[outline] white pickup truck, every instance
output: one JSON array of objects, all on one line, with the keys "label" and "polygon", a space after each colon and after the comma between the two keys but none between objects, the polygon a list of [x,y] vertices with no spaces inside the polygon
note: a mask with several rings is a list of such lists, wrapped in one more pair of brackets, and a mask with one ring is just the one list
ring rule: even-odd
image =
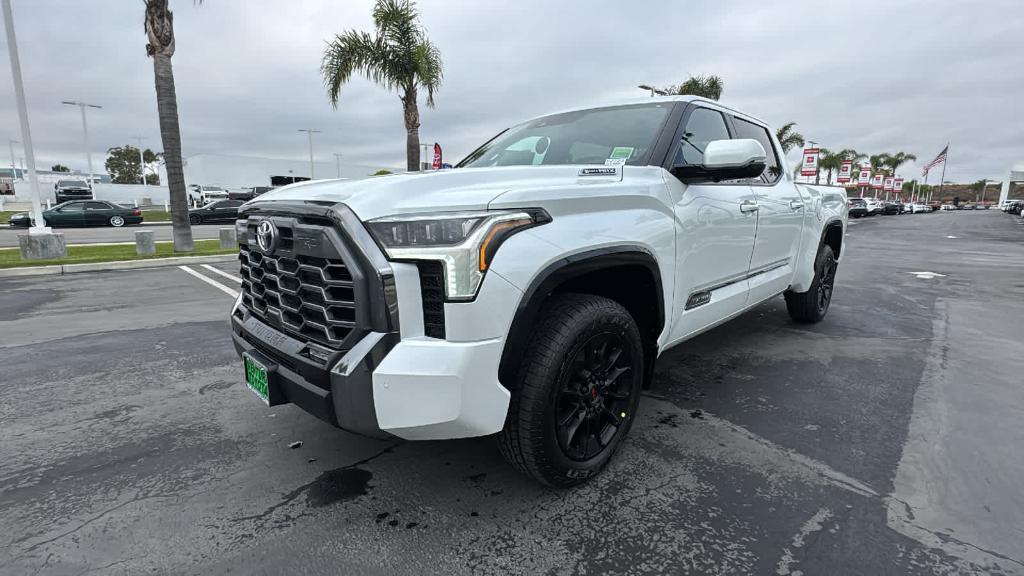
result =
[{"label": "white pickup truck", "polygon": [[498,434],[500,450],[515,467],[545,484],[568,487],[593,476],[609,461],[636,417],[641,389],[651,386],[654,364],[660,353],[781,294],[795,322],[820,322],[829,308],[847,222],[846,196],[843,189],[794,183],[772,130],[760,120],[711,101],[681,95],[564,112],[533,119],[498,134],[451,170],[390,175],[357,181],[318,181],[291,185],[258,197],[241,208],[237,225],[243,283],[231,316],[234,345],[242,356],[247,385],[267,404],[293,403],[333,425],[355,432],[411,439],[441,439]]}]

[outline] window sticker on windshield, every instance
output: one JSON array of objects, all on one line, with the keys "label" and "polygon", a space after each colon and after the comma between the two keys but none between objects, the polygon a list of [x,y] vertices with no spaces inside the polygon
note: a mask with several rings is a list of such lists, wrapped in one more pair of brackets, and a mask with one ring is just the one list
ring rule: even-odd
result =
[{"label": "window sticker on windshield", "polygon": [[605,166],[623,166],[626,162],[626,158],[607,158],[604,163]]},{"label": "window sticker on windshield", "polygon": [[613,148],[609,157],[611,159],[629,159],[634,151],[634,147],[623,147],[615,147]]}]

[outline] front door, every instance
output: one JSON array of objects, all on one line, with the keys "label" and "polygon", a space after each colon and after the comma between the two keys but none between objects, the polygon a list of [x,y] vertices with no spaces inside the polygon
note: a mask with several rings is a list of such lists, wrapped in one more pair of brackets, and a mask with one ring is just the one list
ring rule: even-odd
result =
[{"label": "front door", "polygon": [[805,210],[804,200],[789,175],[784,174],[779,158],[778,148],[765,127],[734,116],[732,120],[737,138],[754,139],[761,143],[766,152],[766,166],[761,176],[750,180],[751,188],[759,206],[756,239],[749,269],[750,302],[754,303],[771,297],[789,288],[795,268],[794,257],[798,250]]},{"label": "front door", "polygon": [[[670,342],[692,335],[744,309],[748,298],[747,276],[757,225],[757,203],[749,183],[721,183],[685,184],[674,178],[669,179],[670,192],[675,203],[676,229],[676,286],[674,300],[674,318]],[[731,138],[722,112],[708,108],[695,108],[682,118],[685,125],[674,164],[699,164],[703,162],[703,151],[710,141]]]},{"label": "front door", "polygon": [[53,209],[46,217],[49,222],[54,226],[71,227],[84,226],[84,213],[85,201],[73,201],[65,203],[58,208]]}]

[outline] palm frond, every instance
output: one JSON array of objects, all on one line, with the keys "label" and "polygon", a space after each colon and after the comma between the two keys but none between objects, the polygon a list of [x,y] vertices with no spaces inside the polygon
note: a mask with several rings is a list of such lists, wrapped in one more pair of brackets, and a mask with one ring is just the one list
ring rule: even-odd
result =
[{"label": "palm frond", "polygon": [[434,108],[434,92],[439,89],[443,78],[443,67],[439,49],[425,37],[416,47],[416,77],[417,83],[427,89],[427,107]]},{"label": "palm frond", "polygon": [[335,37],[327,46],[321,64],[321,71],[331,104],[336,108],[341,86],[347,82],[354,73],[362,73],[367,79],[393,90],[396,84],[395,77],[391,74],[393,57],[386,45],[364,32],[348,31]]}]

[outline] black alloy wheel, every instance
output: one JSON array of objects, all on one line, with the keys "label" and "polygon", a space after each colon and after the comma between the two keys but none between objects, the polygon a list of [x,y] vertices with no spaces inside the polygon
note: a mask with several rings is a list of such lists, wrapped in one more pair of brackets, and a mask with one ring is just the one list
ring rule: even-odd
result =
[{"label": "black alloy wheel", "polygon": [[556,435],[560,448],[567,457],[576,461],[589,461],[607,448],[622,428],[623,420],[630,409],[632,357],[629,346],[619,334],[605,332],[593,336],[582,344],[571,356],[560,384],[555,414]]},{"label": "black alloy wheel", "polygon": [[829,250],[823,260],[818,287],[818,294],[817,305],[819,313],[823,315],[828,309],[831,299],[833,291],[837,267],[837,263],[831,250]]}]

